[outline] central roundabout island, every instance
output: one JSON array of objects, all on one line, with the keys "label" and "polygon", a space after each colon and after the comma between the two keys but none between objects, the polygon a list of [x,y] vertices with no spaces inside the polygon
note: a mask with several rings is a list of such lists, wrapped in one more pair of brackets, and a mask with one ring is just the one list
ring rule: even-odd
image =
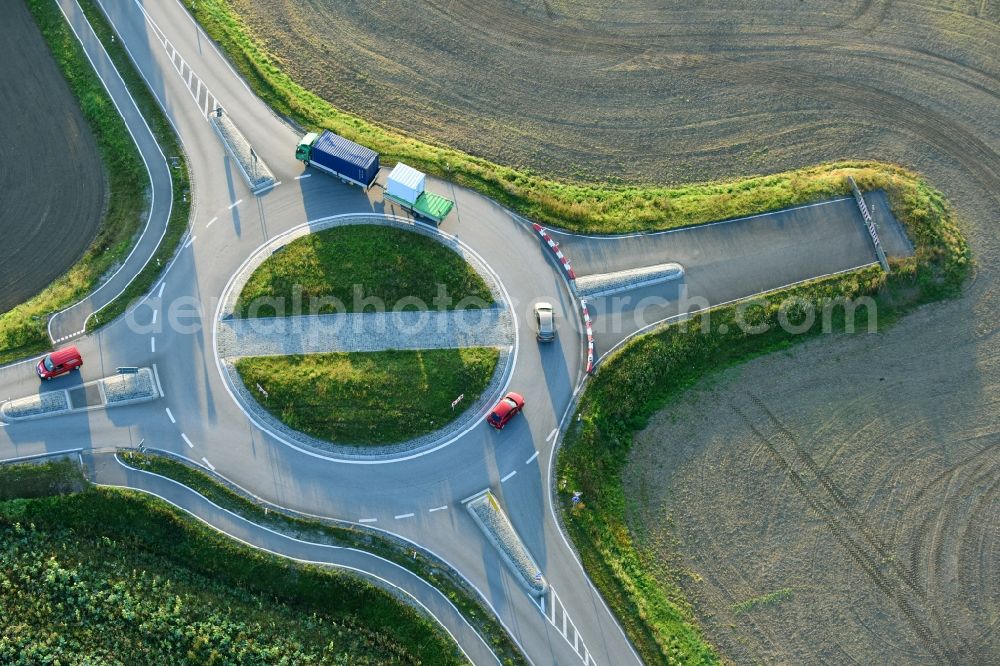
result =
[{"label": "central roundabout island", "polygon": [[393,458],[441,446],[478,422],[497,398],[513,367],[516,327],[500,280],[481,258],[455,238],[408,220],[382,215],[348,215],[299,226],[260,247],[232,277],[221,300],[214,330],[217,363],[231,393],[252,420],[281,440],[337,459]]}]

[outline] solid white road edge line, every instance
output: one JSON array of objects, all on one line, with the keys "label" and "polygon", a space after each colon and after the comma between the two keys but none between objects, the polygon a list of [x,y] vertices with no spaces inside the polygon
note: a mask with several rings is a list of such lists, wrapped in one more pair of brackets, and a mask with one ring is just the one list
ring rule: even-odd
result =
[{"label": "solid white road edge line", "polygon": [[850,268],[800,280],[745,296],[716,304],[686,313],[679,313],[649,324],[635,331],[625,338],[621,340],[595,360],[595,368],[607,357],[627,342],[655,328],[678,320],[689,319],[704,313],[736,303],[743,301],[748,301],[796,286],[810,282],[849,273],[878,264],[876,261]]},{"label": "solid white road edge line", "polygon": [[172,424],[176,424],[176,420],[172,413],[172,412],[169,407],[165,409],[166,413]]},{"label": "solid white road edge line", "polygon": [[57,451],[41,453],[4,459],[0,459],[0,463],[11,463],[49,457],[58,457],[63,455],[75,453],[79,454],[84,450],[81,448],[75,448],[73,449],[66,449]]},{"label": "solid white road edge line", "polygon": [[181,437],[190,448],[194,448],[194,446],[190,439],[189,439],[185,433],[181,433]]},{"label": "solid white road edge line", "polygon": [[[209,504],[219,510],[229,514],[239,520],[287,540],[333,550],[347,550],[373,558],[394,567],[411,576],[438,593],[480,640],[495,658],[498,664],[502,663],[489,644],[469,622],[453,603],[437,588],[424,579],[398,564],[374,554],[362,550],[308,542],[277,532],[259,524],[253,523],[229,510],[219,506],[190,488],[172,479],[150,472],[140,471],[140,473],[149,474],[171,482],[199,496]],[[364,576],[369,576],[407,595],[437,621],[452,638],[469,660],[469,657],[455,637],[444,624],[440,622],[432,612],[411,593],[389,581],[369,572],[346,565],[329,562],[317,562],[299,559],[252,544],[221,530],[202,518],[165,498],[147,490],[130,488],[158,498],[179,510],[192,516],[210,528],[225,536],[256,550],[301,563],[339,567]],[[135,470],[122,463],[115,455],[116,461],[124,467]],[[513,639],[516,645],[524,652],[517,640]],[[116,486],[128,489],[128,486]]]},{"label": "solid white road edge line", "polygon": [[155,362],[153,365],[153,372],[154,378],[156,385],[160,398],[166,397],[165,396],[160,380],[157,364]]},{"label": "solid white road edge line", "polygon": [[[398,532],[372,525],[368,529],[374,530],[411,544],[416,548],[421,548],[445,564],[478,594],[479,599],[490,611],[521,651],[527,658],[530,665],[535,665],[514,632],[501,617],[499,612],[482,590],[445,557],[424,545],[422,545]],[[262,503],[270,503],[237,483],[216,470],[214,474],[225,482],[244,494],[253,498]],[[362,520],[354,521],[300,511],[294,511],[299,515],[318,520],[328,520],[349,525],[360,524]],[[197,466],[201,466],[198,462],[179,454],[175,454]],[[367,523],[376,523],[377,519],[362,519]],[[152,472],[144,471],[143,473],[160,476]],[[284,508],[279,505],[272,505],[278,508]],[[175,481],[170,480],[175,484],[182,485]],[[125,465],[119,460],[119,464]]]},{"label": "solid white road edge line", "polygon": [[[591,580],[563,530],[561,524],[556,515],[553,499],[555,488],[553,480],[555,454],[558,447],[554,445],[550,450],[548,463],[547,486],[548,492],[544,493],[546,505],[548,504],[551,520],[565,547],[585,579],[594,596],[614,625],[619,631],[638,665],[643,663],[617,618]],[[584,378],[575,389],[559,423],[559,430],[570,415],[577,402],[577,397],[586,385],[587,377]],[[567,612],[565,606],[563,612]]]},{"label": "solid white road edge line", "polygon": [[628,234],[606,235],[584,235],[546,227],[546,231],[553,235],[571,236],[591,240],[615,240],[631,238],[663,235],[726,224],[730,224],[792,211],[837,203],[853,198],[852,196],[845,196],[829,200],[783,209],[756,214],[744,217],[697,224],[679,228],[648,232],[639,232]]},{"label": "solid white road edge line", "polygon": [[[100,71],[87,51],[83,41],[64,9],[60,6],[60,10],[69,26],[74,34],[94,72],[98,77],[126,127],[142,159],[149,178],[151,198],[148,215],[140,240],[149,228],[152,221],[155,208],[156,196],[156,189],[153,185],[153,176],[146,156],[139,147],[139,143],[118,104],[100,73]],[[167,159],[139,107],[135,101],[127,85],[115,66],[103,43],[97,38],[100,51],[104,54],[125,90],[128,96],[159,153],[165,166]],[[48,336],[52,339],[51,324],[60,315],[74,308],[91,298],[107,286],[118,273],[125,268],[133,255],[138,249],[140,244],[138,240],[114,274],[81,300],[56,313],[50,317],[47,327]],[[85,319],[84,331],[89,319],[115,300],[125,291],[152,260],[156,254],[154,250],[133,277],[129,279],[119,292],[103,306],[90,313]],[[170,198],[167,215],[168,222],[172,214],[173,200],[172,187],[167,189]],[[165,224],[160,237],[156,245],[156,249],[160,247],[166,235],[169,224]],[[96,38],[96,33],[90,23],[84,14],[82,18]],[[150,90],[155,89],[150,85]]]}]

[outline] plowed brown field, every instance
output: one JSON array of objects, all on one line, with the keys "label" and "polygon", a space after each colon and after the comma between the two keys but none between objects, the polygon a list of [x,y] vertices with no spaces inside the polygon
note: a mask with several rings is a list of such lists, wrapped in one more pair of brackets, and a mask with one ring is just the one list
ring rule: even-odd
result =
[{"label": "plowed brown field", "polygon": [[33,296],[62,274],[82,255],[97,233],[105,200],[105,186],[102,163],[94,139],[74,97],[25,4],[19,1],[6,4],[0,31],[0,194],[0,313]]},{"label": "plowed brown field", "polygon": [[661,561],[660,576],[679,576],[710,639],[725,657],[741,663],[993,663],[1000,652],[1000,303],[996,268],[1000,261],[1000,2],[828,2],[804,1],[737,2],[433,0],[423,3],[231,0],[295,78],[339,106],[374,120],[496,160],[562,176],[670,183],[777,171],[843,157],[895,161],[918,169],[954,203],[979,265],[962,299],[922,309],[882,334],[820,339],[789,354],[770,355],[715,378],[661,413],[638,439],[625,482],[635,500],[631,521],[643,545]]}]

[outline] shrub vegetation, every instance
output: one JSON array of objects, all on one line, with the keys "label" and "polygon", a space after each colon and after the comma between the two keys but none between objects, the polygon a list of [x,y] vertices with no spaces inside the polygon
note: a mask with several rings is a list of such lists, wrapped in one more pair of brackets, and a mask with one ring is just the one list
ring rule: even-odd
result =
[{"label": "shrub vegetation", "polygon": [[5,611],[0,626],[0,662],[7,664],[61,663],[65,664],[112,663],[215,664],[258,663],[319,664],[458,664],[464,661],[453,642],[435,624],[379,588],[355,576],[311,566],[291,565],[285,560],[243,547],[156,499],[128,491],[92,488],[72,495],[0,502],[0,597]]}]

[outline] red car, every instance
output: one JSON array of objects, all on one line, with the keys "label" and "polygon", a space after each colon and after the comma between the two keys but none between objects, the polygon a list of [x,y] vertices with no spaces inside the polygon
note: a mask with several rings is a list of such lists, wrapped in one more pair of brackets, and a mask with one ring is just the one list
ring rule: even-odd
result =
[{"label": "red car", "polygon": [[80,368],[83,364],[82,357],[75,346],[71,346],[53,352],[42,358],[36,367],[36,371],[39,377],[43,379],[50,380],[54,378]]},{"label": "red car", "polygon": [[507,423],[510,419],[523,410],[525,403],[524,399],[520,394],[513,392],[509,392],[494,408],[490,413],[487,418],[488,423],[497,430],[501,430]]}]

